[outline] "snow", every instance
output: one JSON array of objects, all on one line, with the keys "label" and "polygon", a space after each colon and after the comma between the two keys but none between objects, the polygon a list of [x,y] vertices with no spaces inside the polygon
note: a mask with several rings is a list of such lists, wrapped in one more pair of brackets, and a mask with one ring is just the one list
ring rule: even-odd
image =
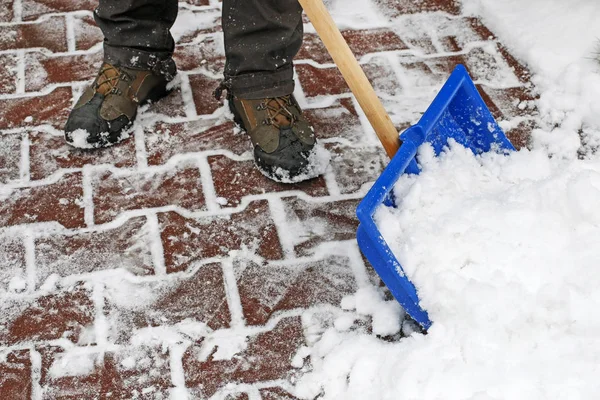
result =
[{"label": "snow", "polygon": [[[414,326],[406,322],[400,327],[402,313],[383,300],[381,291],[367,288],[343,300],[341,306],[346,312],[302,354],[310,354],[312,371],[301,378],[296,387],[299,398],[348,399],[560,399],[595,398],[600,390],[600,315],[596,312],[600,304],[600,247],[600,158],[594,149],[600,144],[600,66],[593,58],[598,45],[600,4],[591,0],[565,1],[463,0],[464,11],[480,17],[514,55],[527,62],[540,95],[536,105],[540,113],[531,148],[507,156],[491,153],[478,156],[454,143],[437,159],[426,145],[419,150],[420,176],[403,176],[394,189],[400,203],[398,209],[382,208],[375,214],[379,229],[418,290],[421,302],[434,322],[427,335],[414,332]],[[373,315],[373,333],[352,326],[363,315]],[[381,340],[378,336],[392,335],[399,330],[408,336],[394,343]],[[505,128],[514,122],[502,121]]]},{"label": "snow", "polygon": [[317,143],[311,151],[307,158],[308,162],[301,173],[291,176],[289,171],[282,168],[277,167],[270,171],[263,170],[257,163],[256,165],[259,171],[270,179],[282,183],[298,183],[312,179],[324,174],[329,166],[329,162],[331,158],[330,152],[321,144]]}]

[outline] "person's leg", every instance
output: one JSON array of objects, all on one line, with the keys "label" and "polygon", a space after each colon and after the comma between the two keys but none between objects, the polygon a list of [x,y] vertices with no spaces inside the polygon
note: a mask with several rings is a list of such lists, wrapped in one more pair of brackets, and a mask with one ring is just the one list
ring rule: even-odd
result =
[{"label": "person's leg", "polygon": [[92,85],[85,90],[71,112],[64,128],[66,141],[76,147],[88,148],[105,147],[115,144],[128,137],[126,131],[136,118],[138,106],[148,101],[156,101],[168,93],[167,85],[174,77],[176,73],[175,63],[171,57],[174,49],[174,42],[169,31],[176,18],[178,5],[177,0],[101,0],[95,12],[95,19],[104,34],[104,61]]},{"label": "person's leg", "polygon": [[118,66],[143,69],[152,69],[159,62],[169,59],[173,53],[174,47],[174,41],[169,31],[176,19],[178,8],[177,0],[101,0],[94,14],[96,22],[104,34],[104,58],[107,63]]},{"label": "person's leg", "polygon": [[242,97],[255,99],[267,97],[274,97],[291,94],[294,88],[292,60],[299,50],[302,43],[303,32],[302,9],[297,0],[223,0],[223,26],[226,58],[225,81],[234,95]]},{"label": "person's leg", "polygon": [[228,91],[228,102],[236,121],[249,135],[254,147],[254,159],[261,172],[270,178],[278,181],[291,182],[308,179],[316,175],[312,161],[314,152],[315,138],[313,130],[303,116],[301,110],[292,94],[294,90],[293,69],[293,59],[299,50],[302,43],[303,29],[302,10],[297,0],[223,0],[223,27],[225,44],[226,62],[223,82],[216,93],[218,98],[225,87]]}]

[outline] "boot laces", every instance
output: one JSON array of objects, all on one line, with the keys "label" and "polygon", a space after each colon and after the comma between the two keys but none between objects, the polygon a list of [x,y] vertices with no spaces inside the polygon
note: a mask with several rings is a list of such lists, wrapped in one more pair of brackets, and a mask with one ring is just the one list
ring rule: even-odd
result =
[{"label": "boot laces", "polygon": [[262,101],[258,107],[259,109],[263,109],[267,111],[267,118],[264,122],[265,124],[272,125],[280,129],[282,126],[291,127],[298,119],[296,115],[290,111],[289,107],[293,107],[292,96],[290,95],[271,98],[268,98]]},{"label": "boot laces", "polygon": [[116,67],[112,65],[108,64],[104,64],[101,68],[99,73],[99,77],[96,84],[96,91],[104,95],[111,93],[118,93],[119,91],[117,87],[118,84],[121,80],[126,81],[131,81],[131,76],[127,72],[120,70]]}]

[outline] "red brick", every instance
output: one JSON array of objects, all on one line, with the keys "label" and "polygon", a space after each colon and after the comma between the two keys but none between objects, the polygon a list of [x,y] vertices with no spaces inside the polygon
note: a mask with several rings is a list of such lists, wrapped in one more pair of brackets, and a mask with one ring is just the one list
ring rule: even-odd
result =
[{"label": "red brick", "polygon": [[30,176],[32,180],[42,179],[63,168],[81,168],[87,165],[92,165],[109,164],[113,166],[122,168],[135,166],[136,162],[135,145],[134,139],[128,140],[117,146],[99,150],[84,150],[75,148],[67,144],[62,135],[56,136],[40,131],[32,131],[29,133],[30,147],[29,155],[30,157]]},{"label": "red brick", "polygon": [[445,52],[460,52],[462,49],[462,47],[457,39],[457,37],[453,36],[443,36],[439,38],[438,39]]},{"label": "red brick", "polygon": [[252,145],[247,135],[234,132],[234,125],[232,121],[221,123],[214,120],[197,119],[196,120],[178,123],[170,123],[159,121],[145,129],[145,135],[148,164],[153,165],[162,165],[175,155],[212,150],[227,150],[239,155],[251,149]]},{"label": "red brick", "polygon": [[2,144],[0,147],[0,184],[19,179],[20,175],[20,169],[21,147],[22,136],[18,134],[5,134],[0,136],[0,141]]},{"label": "red brick", "polygon": [[296,197],[288,197],[283,199],[287,221],[296,228],[289,230],[288,234],[293,238],[296,254],[300,256],[310,255],[317,246],[325,242],[350,240],[354,239],[358,222],[355,214],[358,200],[347,200],[332,202],[308,202]]},{"label": "red brick", "polygon": [[[392,31],[381,29],[372,29],[368,30],[342,30],[342,34],[357,59],[366,54],[384,51],[394,51],[408,49],[405,43]],[[320,63],[333,63],[333,62],[321,40],[316,34],[305,34],[303,44],[296,58],[300,60],[306,59],[310,59]]]},{"label": "red brick", "polygon": [[0,57],[0,94],[10,94],[16,92],[17,74],[17,58],[15,55],[7,54],[2,54]]},{"label": "red brick", "polygon": [[156,102],[152,103],[149,103],[147,109],[144,110],[143,114],[159,114],[171,118],[181,118],[186,116],[185,111],[185,106],[180,87],[173,90],[170,94]]},{"label": "red brick", "polygon": [[88,50],[95,45],[103,41],[104,36],[101,31],[97,26],[92,16],[73,16],[74,30],[76,45],[76,50]]},{"label": "red brick", "polygon": [[83,10],[87,10],[91,11],[94,10],[98,3],[93,0],[81,0],[76,2],[61,0],[22,0],[23,14],[23,19],[27,21],[34,20],[45,14],[59,12],[69,12]]},{"label": "red brick", "polygon": [[516,117],[526,117],[538,114],[536,101],[540,97],[527,88],[520,87],[497,89],[486,86],[478,85],[478,89],[486,101],[486,103],[492,103],[501,111],[502,115],[505,119],[510,119]]},{"label": "red brick", "polygon": [[115,268],[127,271],[136,275],[146,275],[154,273],[150,250],[151,240],[145,217],[137,217],[129,220],[117,228],[103,231],[66,235],[56,234],[36,240],[35,245],[37,276],[38,285],[43,283],[46,278],[52,274],[57,274],[62,277],[78,274],[85,274]]},{"label": "red brick", "polygon": [[251,202],[243,211],[227,216],[204,217],[195,219],[188,219],[174,212],[163,213],[159,214],[159,220],[167,270],[169,272],[176,272],[186,270],[195,262],[206,258],[227,256],[231,250],[238,250],[245,247],[256,251],[258,255],[270,260],[282,258],[282,252],[276,229],[269,212],[268,202],[263,200]]},{"label": "red brick", "polygon": [[94,192],[93,196],[94,206],[95,223],[105,223],[113,220],[124,211],[173,205],[179,206],[191,210],[202,210],[205,204],[200,179],[200,174],[198,168],[192,165],[183,165],[168,171],[143,173],[135,172],[127,172],[121,175],[110,172],[105,172],[95,175],[93,181]]},{"label": "red brick", "polygon": [[25,250],[23,240],[20,235],[10,234],[0,234],[0,295],[7,289],[12,278],[17,277],[24,279],[25,271]]},{"label": "red brick", "polygon": [[[7,129],[21,127],[49,124],[57,128],[62,129],[70,111],[72,103],[72,95],[71,88],[67,87],[60,87],[55,89],[50,93],[45,95],[39,96],[0,100],[0,129]],[[32,117],[31,120],[25,121],[26,117]]]},{"label": "red brick", "polygon": [[30,354],[30,350],[13,350],[0,358],[0,393],[4,399],[17,400],[30,400],[32,391],[31,372],[32,368]]},{"label": "red brick", "polygon": [[454,0],[422,0],[418,1],[410,0],[397,0],[393,1],[385,0],[376,0],[377,6],[386,11],[394,17],[401,15],[429,12],[442,11],[450,14],[459,15],[461,11],[460,1]]},{"label": "red brick", "polygon": [[281,388],[276,387],[270,388],[260,389],[260,393],[262,400],[297,400],[299,399],[292,395],[288,392]]},{"label": "red brick", "polygon": [[189,75],[189,79],[192,90],[193,98],[195,104],[197,115],[213,114],[220,106],[219,102],[214,98],[213,93],[219,84],[219,80],[211,78],[205,75],[199,74]]},{"label": "red brick", "polygon": [[14,2],[12,1],[5,1],[0,8],[0,22],[10,22],[13,20],[14,16],[14,12],[13,8],[14,6]]},{"label": "red brick", "polygon": [[[536,119],[528,119],[518,123],[516,126],[506,132],[505,132],[507,137],[511,142],[515,148],[519,149],[526,148],[530,148],[531,144],[531,134],[533,130],[539,128]],[[582,140],[584,146],[586,145],[585,140]]]},{"label": "red brick", "polygon": [[227,200],[227,206],[237,206],[245,196],[262,194],[272,192],[276,192],[297,190],[302,191],[312,196],[325,196],[328,194],[324,179],[320,177],[296,184],[279,184],[267,178],[260,173],[252,161],[235,161],[225,156],[212,156],[208,158],[211,169],[215,188],[217,195]]},{"label": "red brick", "polygon": [[81,203],[83,194],[81,173],[66,174],[55,183],[27,188],[15,189],[0,205],[0,226],[7,226],[31,223],[56,221],[67,228],[76,228],[84,226],[83,214],[84,210]]},{"label": "red brick", "polygon": [[228,394],[225,396],[225,400],[250,400],[249,395],[246,393],[236,393],[234,394]]},{"label": "red brick", "polygon": [[177,46],[174,54],[174,58],[180,71],[188,71],[202,68],[207,70],[212,73],[217,74],[222,73],[225,61],[225,56],[223,46],[222,36],[218,35],[207,36],[198,43],[188,44]]},{"label": "red brick", "polygon": [[79,284],[70,288],[35,298],[25,298],[17,300],[6,300],[0,304],[0,311],[3,316],[3,325],[0,325],[0,345],[13,345],[20,342],[51,340],[64,338],[77,343],[83,329],[93,323],[95,313],[90,291],[80,284]]},{"label": "red brick", "polygon": [[299,317],[281,320],[272,331],[263,333],[249,339],[247,349],[230,360],[215,360],[210,357],[207,361],[198,360],[199,347],[195,346],[190,347],[183,356],[183,364],[187,386],[195,389],[199,398],[208,398],[228,383],[242,383],[249,384],[264,381],[284,379],[289,379],[295,372],[291,365],[291,360],[297,350],[303,343],[302,325]]},{"label": "red brick", "polygon": [[[345,94],[350,91],[341,74],[337,68],[316,68],[307,64],[297,64],[296,68],[304,93],[308,97]],[[369,64],[363,65],[364,70],[371,83],[376,90],[394,96],[399,89],[399,85],[386,61],[381,59],[374,59]]]},{"label": "red brick", "polygon": [[342,193],[352,193],[360,190],[363,185],[372,183],[381,173],[389,161],[382,147],[350,147],[340,144],[331,144],[327,146],[332,155],[330,164],[334,171],[339,188]]},{"label": "red brick", "polygon": [[47,57],[42,54],[37,52],[26,55],[26,59],[25,78],[27,91],[39,91],[48,85],[53,84],[62,84],[77,81],[89,81],[95,76],[99,66],[102,61],[102,53],[100,52],[89,55],[63,55],[56,57],[51,56]]},{"label": "red brick", "polygon": [[[202,10],[187,10],[180,8],[179,17],[178,17],[182,24],[187,20],[187,27],[182,30],[180,30],[176,23],[175,28],[172,32],[175,38],[176,44],[184,44],[196,42],[201,40],[200,36],[211,34],[222,31],[221,18],[221,12],[214,8]],[[197,29],[192,30],[188,28],[197,26]]]},{"label": "red brick", "polygon": [[342,138],[354,142],[362,141],[365,135],[358,116],[351,100],[346,98],[343,98],[338,100],[331,106],[325,108],[305,109],[303,113],[314,129],[318,139]]},{"label": "red brick", "polygon": [[415,32],[411,32],[402,36],[402,38],[412,49],[425,54],[432,55],[438,53],[438,50],[434,44],[430,36],[425,32],[418,30]]},{"label": "red brick", "polygon": [[107,313],[110,326],[111,340],[119,344],[127,344],[137,329],[170,325],[174,325],[186,320],[204,323],[211,329],[215,330],[228,328],[231,318],[226,298],[223,274],[220,264],[201,265],[190,277],[186,274],[172,275],[170,279],[145,283],[130,284],[129,288],[139,294],[152,293],[143,297],[144,304],[140,307],[138,303],[129,304],[122,301],[121,294],[113,295],[111,290],[107,295]]},{"label": "red brick", "polygon": [[338,306],[344,296],[353,293],[356,289],[352,272],[347,257],[331,257],[324,260],[300,265],[296,264],[284,265],[259,265],[251,263],[244,265],[236,274],[238,278],[238,288],[246,321],[250,325],[265,325],[272,316],[278,312],[327,304],[334,306]]},{"label": "red brick", "polygon": [[53,52],[63,52],[67,51],[65,20],[61,15],[56,17],[51,17],[38,23],[10,25],[0,27],[0,50],[8,50],[37,48],[45,48]]},{"label": "red brick", "polygon": [[[41,385],[44,399],[142,399],[149,400],[169,398],[169,391],[172,386],[170,378],[169,352],[158,348],[144,346],[138,347],[124,348],[118,352],[92,353],[74,350],[66,350],[56,347],[45,346],[38,349],[42,356]],[[68,370],[71,363],[87,366],[88,370],[82,369],[77,375]]]}]

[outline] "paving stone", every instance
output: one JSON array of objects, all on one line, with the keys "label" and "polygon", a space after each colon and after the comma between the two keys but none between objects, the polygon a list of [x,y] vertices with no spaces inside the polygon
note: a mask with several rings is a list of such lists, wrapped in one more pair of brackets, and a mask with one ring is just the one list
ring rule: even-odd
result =
[{"label": "paving stone", "polygon": [[29,350],[15,350],[9,351],[4,354],[0,353],[0,393],[4,399],[17,400],[29,400],[32,392],[32,383],[31,381],[32,371],[31,359]]},{"label": "paving stone", "polygon": [[17,279],[21,282],[25,282],[25,250],[22,236],[13,234],[0,233],[0,295],[9,290],[9,286],[13,278]]},{"label": "paving stone", "polygon": [[0,141],[2,144],[0,147],[0,184],[6,183],[10,181],[19,179],[20,175],[21,145],[22,135],[16,134],[0,134]]},{"label": "paving stone", "polygon": [[358,222],[355,212],[360,200],[346,200],[330,202],[309,202],[296,197],[287,197],[283,199],[286,218],[286,233],[293,242],[295,251],[298,256],[309,256],[317,246],[325,242],[350,240],[354,239]]},{"label": "paving stone", "polygon": [[[136,335],[136,330],[152,327],[171,326],[181,323],[192,323],[205,324],[209,328],[214,330],[229,328],[231,317],[227,303],[222,269],[220,264],[214,263],[200,266],[192,275],[184,274],[171,275],[169,280],[165,279],[159,281],[132,283],[125,289],[118,287],[110,287],[106,290],[107,302],[106,312],[108,316],[110,328],[110,340],[122,345],[131,342]],[[127,291],[134,291],[141,295],[137,301],[127,298]]]},{"label": "paving stone", "polygon": [[76,228],[84,226],[83,216],[84,212],[82,201],[83,194],[81,173],[65,174],[57,182],[49,184],[27,188],[14,189],[8,198],[0,203],[0,227],[13,225],[55,221],[67,228]]},{"label": "paving stone", "polygon": [[270,388],[260,389],[260,394],[263,400],[297,400],[299,399],[292,395],[288,392],[281,388],[276,387]]},{"label": "paving stone", "polygon": [[[298,64],[295,66],[305,96],[310,97],[330,95],[338,95],[351,92],[337,68],[317,68],[308,64]],[[376,58],[367,64],[363,66],[365,73],[376,90],[386,94],[395,95],[399,88],[399,83],[393,78],[393,73],[386,61],[380,58]]]},{"label": "paving stone", "polygon": [[97,71],[102,61],[102,52],[92,54],[80,55],[62,55],[57,57],[51,56],[46,56],[38,52],[27,54],[25,73],[26,83],[25,87],[26,91],[39,91],[51,84],[63,84],[75,81],[84,81],[91,82]]},{"label": "paving stone", "polygon": [[65,87],[60,87],[45,95],[12,99],[0,99],[0,129],[6,129],[39,125],[49,124],[57,128],[62,129],[70,111],[72,103],[72,95],[71,88]]},{"label": "paving stone", "polygon": [[67,12],[83,10],[87,10],[92,11],[99,4],[93,0],[82,0],[75,2],[64,0],[22,0],[22,14],[23,20],[28,21],[34,20],[45,14],[59,12]]},{"label": "paving stone", "polygon": [[[403,50],[408,48],[398,35],[392,31],[384,29],[371,29],[369,30],[342,30],[342,34],[355,56],[359,58],[366,54],[384,51],[390,51]],[[305,34],[302,46],[296,58],[298,60],[310,59],[322,64],[333,62],[320,38],[315,34]]]},{"label": "paving stone", "polygon": [[246,135],[235,131],[233,122],[229,121],[221,123],[214,120],[199,119],[177,123],[171,123],[159,121],[145,129],[145,139],[148,161],[148,165],[162,165],[175,155],[212,150],[219,150],[224,149],[239,155],[252,149],[251,143]]},{"label": "paving stone", "polygon": [[62,338],[77,343],[83,330],[94,322],[94,307],[91,297],[91,291],[81,284],[75,286],[35,298],[11,299],[5,299],[0,305],[0,313],[4,316],[0,328],[0,346],[8,346],[23,342],[50,340]]},{"label": "paving stone", "polygon": [[461,9],[460,2],[453,0],[421,0],[417,1],[411,0],[375,0],[375,3],[393,17],[401,15],[412,14],[426,12],[433,12],[440,11],[456,15],[460,14]]},{"label": "paving stone", "polygon": [[331,159],[330,164],[335,174],[341,193],[352,193],[358,191],[366,184],[373,182],[381,173],[389,161],[382,147],[378,146],[374,147],[350,147],[340,144],[329,144],[325,147],[331,152]]},{"label": "paving stone", "polygon": [[235,161],[225,156],[212,156],[207,158],[211,169],[217,196],[221,197],[227,200],[226,207],[233,207],[239,205],[243,197],[250,195],[255,195],[274,192],[297,190],[302,191],[312,196],[324,196],[328,194],[324,179],[320,177],[311,180],[296,184],[280,184],[270,180],[262,175],[255,167],[253,161]]},{"label": "paving stone", "polygon": [[18,60],[16,55],[8,54],[2,54],[0,57],[0,95],[5,94],[10,94],[16,92],[17,80],[17,64]]},{"label": "paving stone", "polygon": [[2,4],[2,6],[0,9],[0,22],[11,22],[14,18],[14,2],[12,1],[7,1]]},{"label": "paving stone", "polygon": [[303,113],[314,129],[318,139],[324,139],[341,138],[353,142],[359,142],[363,140],[365,135],[358,116],[351,99],[343,98],[335,101],[333,105],[323,108],[305,109]]},{"label": "paving stone", "polygon": [[101,31],[97,26],[92,16],[86,15],[84,16],[74,15],[73,18],[75,41],[76,50],[88,50],[95,45],[102,42],[104,37]]},{"label": "paving stone", "polygon": [[[169,352],[160,348],[146,346],[126,348],[119,352],[93,353],[74,350],[65,350],[57,347],[45,346],[38,349],[42,357],[41,385],[44,399],[122,399],[167,400],[172,386],[170,377]],[[70,365],[78,365],[77,370]]]},{"label": "paving stone", "polygon": [[222,34],[207,35],[198,43],[179,45],[175,48],[174,58],[180,71],[188,71],[203,68],[214,74],[222,74],[225,61],[223,39]]},{"label": "paving stone", "polygon": [[477,87],[486,103],[493,102],[496,107],[501,110],[503,119],[509,119],[517,117],[530,117],[537,114],[536,101],[539,97],[526,87],[517,87],[497,89],[487,86],[480,85]]},{"label": "paving stone", "polygon": [[[166,117],[173,118],[181,118],[186,117],[184,100],[182,96],[181,89],[177,88],[172,91],[166,96],[156,102],[148,103],[147,108],[143,108],[138,117],[141,120],[148,117],[151,114],[159,114]],[[157,117],[156,115],[152,115],[153,119]],[[160,119],[164,118],[158,117]]]},{"label": "paving stone", "polygon": [[282,252],[276,228],[271,218],[267,201],[261,200],[252,202],[242,211],[229,215],[197,218],[197,219],[186,218],[175,212],[161,213],[158,216],[165,257],[167,272],[175,272],[185,270],[195,262],[206,258],[227,256],[231,250],[239,250],[245,247],[256,252],[260,256],[270,260],[282,259]]},{"label": "paving stone", "polygon": [[237,393],[233,394],[229,394],[225,396],[225,400],[250,400],[250,398],[248,394],[246,393]]},{"label": "paving stone", "polygon": [[171,170],[152,172],[131,172],[117,173],[109,171],[98,173],[92,179],[93,191],[94,213],[95,222],[100,224],[112,221],[124,211],[175,205],[190,210],[202,210],[205,204],[200,179],[200,174],[197,166],[190,165],[180,165]]},{"label": "paving stone", "polygon": [[538,122],[534,119],[528,119],[518,123],[516,126],[505,132],[506,135],[516,149],[531,148],[531,132],[535,129],[539,128]]},{"label": "paving stone", "polygon": [[248,325],[265,325],[272,316],[282,311],[309,307],[322,304],[338,306],[344,296],[353,293],[356,289],[354,278],[347,257],[330,257],[324,260],[300,264],[280,265],[259,265],[249,262],[238,263],[236,270],[239,292],[246,321]]},{"label": "paving stone", "polygon": [[[201,10],[192,10],[180,8],[178,16],[181,25],[175,24],[171,31],[177,45],[178,44],[185,44],[200,41],[204,35],[211,35],[222,31],[221,17],[221,13],[219,9],[213,8]],[[196,29],[189,28],[196,25]]]},{"label": "paving stone", "polygon": [[35,250],[37,274],[37,283],[42,284],[51,274],[56,274],[62,277],[115,269],[121,269],[133,274],[142,276],[154,273],[150,249],[153,239],[145,217],[137,217],[129,220],[117,228],[96,232],[80,233],[73,235],[56,234],[35,240]]},{"label": "paving stone", "polygon": [[49,18],[38,23],[26,24],[20,24],[0,26],[0,50],[10,50],[36,48],[45,48],[50,51],[55,52],[63,52],[67,51],[65,20],[63,16],[57,16]]},{"label": "paving stone", "polygon": [[195,74],[193,75],[189,75],[189,79],[197,114],[200,115],[205,115],[214,113],[220,106],[219,102],[214,98],[213,93],[219,84],[219,79],[214,79],[202,74]]},{"label": "paving stone", "polygon": [[195,389],[200,398],[208,398],[230,382],[251,384],[257,382],[290,378],[295,372],[291,365],[291,360],[298,348],[303,342],[302,325],[299,317],[294,317],[281,320],[272,330],[248,339],[247,349],[230,360],[215,360],[211,358],[207,360],[199,360],[199,347],[191,346],[184,355],[183,364],[187,386]]},{"label": "paving stone", "polygon": [[40,131],[33,130],[29,132],[30,148],[29,152],[30,162],[30,178],[33,180],[43,179],[49,176],[63,168],[81,168],[87,165],[98,165],[105,164],[120,168],[132,167],[136,164],[135,143],[133,139],[127,140],[117,146],[98,150],[78,149],[71,146],[66,143],[62,135],[56,136]]}]

